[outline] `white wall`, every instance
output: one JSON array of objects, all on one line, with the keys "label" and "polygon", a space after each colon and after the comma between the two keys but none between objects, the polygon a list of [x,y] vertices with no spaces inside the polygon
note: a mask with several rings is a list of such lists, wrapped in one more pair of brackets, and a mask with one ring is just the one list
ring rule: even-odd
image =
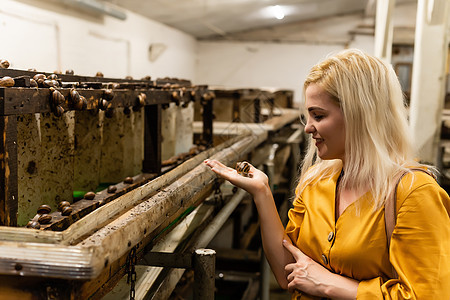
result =
[{"label": "white wall", "polygon": [[[123,21],[107,16],[88,15],[84,12],[78,11],[54,1],[22,0],[23,1],[2,0],[0,8],[0,30],[2,38],[0,45],[0,58],[8,60],[11,64],[11,68],[24,69],[34,68],[40,71],[52,72],[56,70],[64,71],[71,68],[79,75],[94,75],[98,71],[104,72],[105,77],[122,78],[129,75],[137,79],[149,75],[154,79],[165,76],[193,80],[194,76],[197,43],[194,38],[182,32],[127,11],[127,19]],[[156,61],[150,61],[148,49],[151,43],[163,43],[168,47]]]},{"label": "white wall", "polygon": [[[210,85],[232,88],[267,87],[294,90],[294,101],[302,102],[302,85],[311,67],[324,58],[330,53],[344,49],[342,44],[330,45],[292,44],[264,43],[207,42],[199,42],[198,51],[199,49],[196,82],[206,82]],[[366,41],[361,41],[357,46],[369,48]]]}]

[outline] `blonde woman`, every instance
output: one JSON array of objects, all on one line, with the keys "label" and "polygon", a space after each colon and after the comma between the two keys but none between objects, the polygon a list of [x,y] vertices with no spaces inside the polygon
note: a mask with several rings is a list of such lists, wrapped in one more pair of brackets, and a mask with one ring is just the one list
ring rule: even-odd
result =
[{"label": "blonde woman", "polygon": [[[250,177],[244,177],[217,161],[205,160],[211,170],[252,195],[260,218],[263,249],[280,286],[292,292],[292,299],[450,299],[450,198],[431,175],[410,168],[427,168],[415,161],[408,132],[406,115],[401,88],[393,69],[381,61],[358,50],[345,50],[328,58],[312,68],[304,84],[304,91],[307,120],[304,131],[310,135],[310,145],[303,162],[302,171],[287,226],[283,228],[275,206],[266,175],[254,167],[250,167]],[[396,192],[396,225],[388,246],[384,215],[384,202],[391,196],[400,177]]]}]

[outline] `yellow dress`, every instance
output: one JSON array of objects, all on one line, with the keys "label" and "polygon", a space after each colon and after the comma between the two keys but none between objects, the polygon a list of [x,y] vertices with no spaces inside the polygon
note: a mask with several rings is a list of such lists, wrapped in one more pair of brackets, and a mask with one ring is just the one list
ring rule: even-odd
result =
[{"label": "yellow dress", "polygon": [[[286,227],[286,232],[295,245],[311,258],[333,272],[360,281],[356,299],[450,299],[450,198],[432,177],[422,172],[415,172],[402,178],[397,191],[397,222],[391,240],[390,252],[388,251],[385,228],[384,209],[373,212],[370,192],[366,194],[348,207],[335,222],[335,191],[339,172],[331,178],[322,180],[313,186],[306,187],[302,194],[297,196],[289,213],[289,221]],[[293,293],[292,299],[321,299],[300,293]],[[388,279],[393,277],[391,263],[399,275],[399,279]]]}]

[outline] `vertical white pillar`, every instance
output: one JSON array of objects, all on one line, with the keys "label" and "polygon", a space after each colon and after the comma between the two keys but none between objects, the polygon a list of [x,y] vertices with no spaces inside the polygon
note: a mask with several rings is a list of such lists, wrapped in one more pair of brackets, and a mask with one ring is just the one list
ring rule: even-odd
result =
[{"label": "vertical white pillar", "polygon": [[444,103],[446,78],[445,73],[445,67],[448,48],[448,39],[447,35],[449,2],[448,0],[418,0],[413,67],[410,112],[410,125],[416,148],[420,160],[432,164],[437,164],[442,111]]},{"label": "vertical white pillar", "polygon": [[375,46],[374,52],[375,56],[388,63],[391,61],[392,48],[393,30],[392,15],[394,8],[395,4],[395,0],[377,0],[376,14],[375,35]]}]

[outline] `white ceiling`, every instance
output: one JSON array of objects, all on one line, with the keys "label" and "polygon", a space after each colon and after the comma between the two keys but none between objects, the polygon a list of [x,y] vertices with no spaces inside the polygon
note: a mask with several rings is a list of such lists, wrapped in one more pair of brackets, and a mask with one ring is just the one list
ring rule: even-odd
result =
[{"label": "white ceiling", "polygon": [[[105,0],[105,1],[124,8],[175,28],[194,36],[199,39],[235,39],[258,40],[283,40],[297,30],[299,26],[320,21],[326,19],[335,19],[337,23],[351,22],[351,27],[355,26],[355,20],[361,22],[369,14],[373,14],[374,0]],[[278,4],[285,14],[284,19],[278,20],[269,12],[268,7]]]}]

